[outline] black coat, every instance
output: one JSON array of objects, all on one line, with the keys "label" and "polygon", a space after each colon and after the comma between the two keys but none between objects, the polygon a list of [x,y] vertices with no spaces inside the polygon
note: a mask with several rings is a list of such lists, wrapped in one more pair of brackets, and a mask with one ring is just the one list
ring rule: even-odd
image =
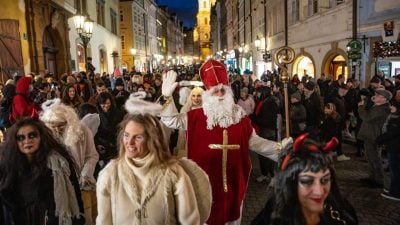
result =
[{"label": "black coat", "polygon": [[277,122],[277,116],[279,112],[275,97],[270,96],[263,100],[263,104],[262,104],[260,112],[256,115],[257,114],[252,114],[250,117],[254,123],[258,125],[260,128],[260,134],[259,134],[261,137],[270,139],[274,140],[276,136]]},{"label": "black coat", "polygon": [[[347,225],[354,225],[358,224],[356,213],[353,207],[349,204],[347,200],[344,200],[343,202],[348,210],[346,214],[342,212],[342,214],[339,213],[341,221],[336,220],[332,218],[331,214],[328,209],[320,217],[320,221],[319,225],[342,225],[345,220]],[[275,200],[272,196],[267,202],[265,206],[261,212],[256,216],[251,223],[251,225],[289,225],[292,223],[282,221],[280,222],[272,221],[271,214],[276,204]],[[302,224],[300,220],[295,224]],[[345,210],[343,208],[339,210]],[[291,216],[289,215],[283,215],[286,216]]]},{"label": "black coat", "polygon": [[305,99],[303,104],[306,109],[307,117],[306,124],[307,122],[307,127],[314,126],[314,127],[318,127],[320,124],[322,120],[322,110],[320,97],[314,91],[308,99]]},{"label": "black coat", "polygon": [[120,109],[112,106],[108,112],[106,113],[99,108],[98,107],[98,111],[100,118],[100,124],[97,132],[94,138],[94,140],[96,147],[101,146],[102,149],[96,148],[99,152],[100,160],[104,160],[107,162],[118,154],[116,144],[117,140],[118,124],[122,121],[123,115]]},{"label": "black coat", "polygon": [[376,142],[379,144],[383,144],[387,146],[387,151],[390,152],[396,153],[396,152],[400,154],[400,148],[399,150],[400,142],[400,115],[398,115],[390,114],[386,125],[386,132],[383,133],[377,137]]},{"label": "black coat", "polygon": [[[16,178],[12,185],[0,192],[0,202],[1,206],[0,219],[0,225],[59,225],[58,217],[55,215],[54,182],[52,172],[50,169],[46,169],[39,177],[34,178],[29,168],[19,176]],[[79,219],[75,218],[72,221],[72,225],[81,225],[85,223],[83,205],[78,180],[74,169],[72,165],[70,165],[70,172],[71,170],[70,180],[74,188],[75,192],[77,198],[81,216]]]},{"label": "black coat", "polygon": [[292,103],[291,106],[290,110],[291,130],[291,135],[294,137],[296,137],[302,133],[305,132],[305,123],[307,116],[305,107],[300,103],[302,102],[298,102],[296,103]]}]

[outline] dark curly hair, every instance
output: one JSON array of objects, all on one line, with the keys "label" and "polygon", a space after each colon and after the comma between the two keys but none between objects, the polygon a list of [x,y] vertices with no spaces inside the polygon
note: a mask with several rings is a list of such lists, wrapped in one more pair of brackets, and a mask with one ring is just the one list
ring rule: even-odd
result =
[{"label": "dark curly hair", "polygon": [[[52,151],[55,151],[65,158],[72,165],[74,165],[73,161],[66,148],[53,137],[52,133],[46,125],[40,120],[28,117],[17,120],[15,124],[7,130],[5,142],[1,144],[0,153],[0,191],[6,189],[12,185],[22,171],[29,167],[31,168],[33,177],[38,178],[47,168],[47,158]],[[21,153],[18,147],[16,136],[19,129],[26,126],[31,126],[39,132],[40,138],[40,143],[38,151],[35,153],[31,162],[29,162],[25,154]]]}]

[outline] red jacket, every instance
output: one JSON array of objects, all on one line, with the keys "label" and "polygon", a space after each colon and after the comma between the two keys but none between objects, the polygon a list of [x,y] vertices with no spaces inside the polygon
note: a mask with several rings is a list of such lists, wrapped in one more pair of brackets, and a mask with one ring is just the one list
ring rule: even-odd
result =
[{"label": "red jacket", "polygon": [[22,117],[28,117],[37,118],[39,117],[38,112],[39,108],[33,101],[29,99],[28,95],[31,82],[32,78],[28,77],[23,77],[18,80],[18,81],[16,85],[16,94],[13,99],[12,106],[12,111],[10,116],[10,120],[12,123],[14,122],[18,119]]}]

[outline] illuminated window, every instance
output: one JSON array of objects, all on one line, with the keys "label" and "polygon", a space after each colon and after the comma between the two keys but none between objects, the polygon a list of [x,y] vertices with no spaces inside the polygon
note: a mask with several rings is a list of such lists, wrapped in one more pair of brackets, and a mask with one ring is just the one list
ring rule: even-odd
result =
[{"label": "illuminated window", "polygon": [[105,13],[104,9],[105,1],[103,0],[97,0],[96,3],[97,22],[100,25],[104,27],[105,25]]},{"label": "illuminated window", "polygon": [[117,14],[114,10],[110,8],[110,13],[111,27],[111,31],[113,34],[117,34]]}]

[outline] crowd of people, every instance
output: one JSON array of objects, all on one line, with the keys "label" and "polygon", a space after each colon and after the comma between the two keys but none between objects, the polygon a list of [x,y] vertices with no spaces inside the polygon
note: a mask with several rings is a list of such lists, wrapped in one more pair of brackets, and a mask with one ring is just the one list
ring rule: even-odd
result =
[{"label": "crowd of people", "polygon": [[[208,60],[197,71],[183,68],[158,74],[120,73],[99,75],[92,70],[62,76],[58,79],[50,74],[16,76],[1,86],[1,104],[0,127],[3,133],[0,154],[0,224],[123,224],[185,224],[232,225],[241,223],[243,205],[251,170],[250,150],[258,153],[261,172],[258,182],[273,181],[274,193],[262,212],[254,219],[253,224],[358,224],[356,212],[351,205],[340,193],[333,165],[335,161],[352,160],[343,153],[342,144],[345,138],[353,140],[359,157],[366,157],[369,164],[369,177],[359,181],[370,188],[382,188],[382,197],[400,202],[399,106],[400,102],[400,75],[395,76],[395,84],[379,71],[371,80],[367,88],[360,88],[359,81],[339,75],[336,79],[323,73],[317,80],[305,75],[300,78],[295,73],[289,82],[290,137],[284,137],[284,96],[278,71],[267,72],[259,79],[251,74],[229,74],[224,64],[214,60]],[[387,153],[391,178],[390,186],[383,188],[382,149]]]}]

